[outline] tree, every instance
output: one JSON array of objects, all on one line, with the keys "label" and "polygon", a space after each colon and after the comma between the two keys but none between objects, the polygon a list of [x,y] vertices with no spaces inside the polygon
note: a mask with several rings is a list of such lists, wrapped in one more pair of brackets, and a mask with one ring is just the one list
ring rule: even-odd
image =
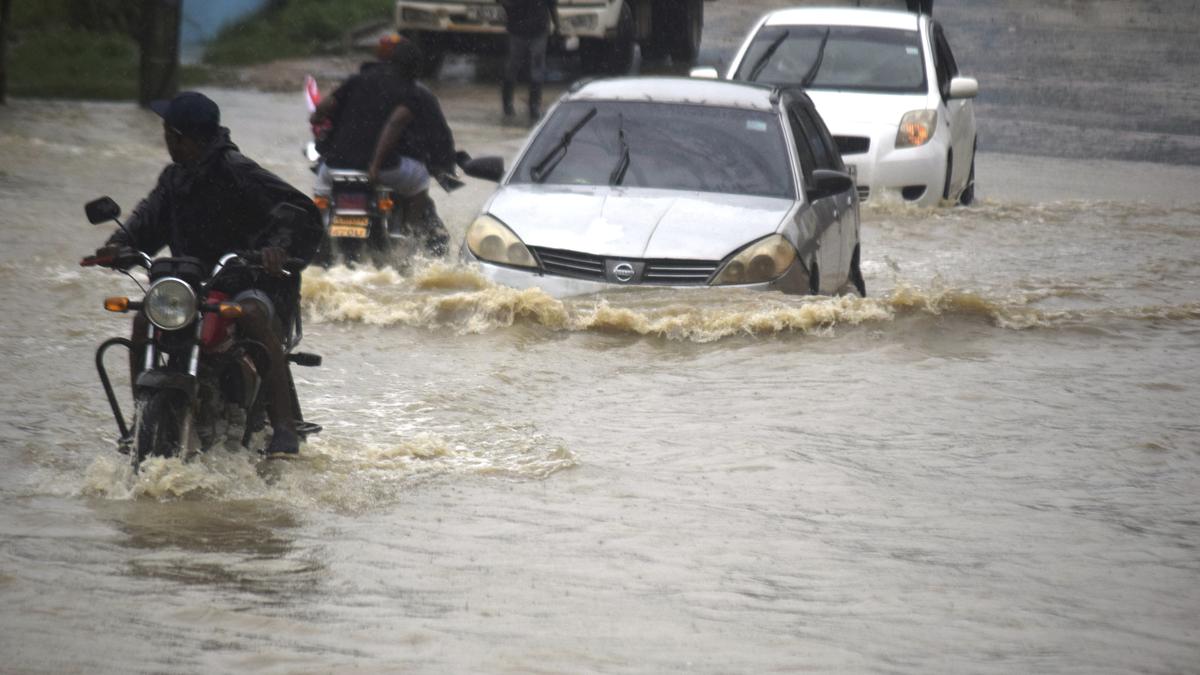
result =
[{"label": "tree", "polygon": [[178,90],[179,43],[182,12],[182,0],[144,0],[142,7],[142,28],[138,37],[141,48],[141,58],[139,100],[144,107],[154,100],[171,98]]},{"label": "tree", "polygon": [[11,19],[11,0],[0,0],[0,104],[6,104],[7,76],[7,69],[6,60],[8,41],[8,35]]}]

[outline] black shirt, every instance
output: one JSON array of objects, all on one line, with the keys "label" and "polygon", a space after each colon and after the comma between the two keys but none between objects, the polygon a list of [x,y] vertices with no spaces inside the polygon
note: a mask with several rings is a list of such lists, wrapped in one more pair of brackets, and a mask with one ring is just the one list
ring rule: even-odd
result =
[{"label": "black shirt", "polygon": [[[109,238],[109,243],[130,246],[152,255],[167,246],[173,256],[194,256],[211,268],[223,254],[241,250],[258,250],[269,245],[287,249],[289,257],[311,260],[323,235],[319,211],[308,197],[240,153],[229,138],[227,129],[222,129],[195,166],[172,164],[162,172],[155,188],[138,206],[125,224],[129,234],[120,229]],[[285,203],[297,207],[289,213],[296,215],[282,220],[272,217],[274,207]]]},{"label": "black shirt", "polygon": [[506,10],[506,29],[510,34],[520,37],[530,38],[549,33],[550,25],[550,12],[556,8],[558,0],[499,0]]},{"label": "black shirt", "polygon": [[424,86],[412,80],[400,77],[390,65],[382,64],[374,67],[366,68],[343,83],[333,94],[337,102],[333,127],[327,142],[320,148],[328,165],[337,168],[367,170],[373,158],[378,139],[396,107],[405,106],[412,112],[413,118],[389,157],[385,157],[385,166],[395,166],[401,157],[409,157],[425,164],[431,172],[454,171],[454,144],[452,135],[436,97]]}]

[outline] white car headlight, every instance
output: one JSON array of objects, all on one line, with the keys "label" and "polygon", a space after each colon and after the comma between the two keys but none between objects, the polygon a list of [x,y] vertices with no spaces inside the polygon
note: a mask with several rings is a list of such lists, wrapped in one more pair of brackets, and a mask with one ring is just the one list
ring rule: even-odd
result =
[{"label": "white car headlight", "polygon": [[744,284],[762,283],[774,280],[786,272],[796,259],[796,251],[790,242],[781,235],[776,234],[765,238],[747,247],[727,263],[713,282],[713,285]]},{"label": "white car headlight", "polygon": [[922,146],[931,140],[936,130],[937,120],[937,110],[915,110],[906,113],[902,118],[898,130],[895,143],[896,149]]},{"label": "white car headlight", "polygon": [[197,299],[195,291],[185,282],[173,276],[157,280],[150,288],[144,298],[143,307],[147,317],[154,325],[163,330],[178,330],[188,325],[195,318],[197,311]]},{"label": "white car headlight", "polygon": [[492,216],[484,215],[476,219],[466,232],[465,241],[472,254],[484,261],[505,265],[520,267],[535,268],[537,264],[533,256],[521,240],[506,226]]}]

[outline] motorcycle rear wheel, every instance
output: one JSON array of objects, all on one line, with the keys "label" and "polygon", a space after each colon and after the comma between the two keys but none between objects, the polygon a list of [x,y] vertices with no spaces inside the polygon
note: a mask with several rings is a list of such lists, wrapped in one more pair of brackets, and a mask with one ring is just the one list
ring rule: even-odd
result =
[{"label": "motorcycle rear wheel", "polygon": [[173,457],[186,455],[194,446],[193,440],[196,436],[193,423],[193,413],[187,397],[183,392],[164,389],[151,392],[139,402],[139,412],[135,430],[135,451],[130,454],[134,469],[137,470],[146,458],[152,456]]}]

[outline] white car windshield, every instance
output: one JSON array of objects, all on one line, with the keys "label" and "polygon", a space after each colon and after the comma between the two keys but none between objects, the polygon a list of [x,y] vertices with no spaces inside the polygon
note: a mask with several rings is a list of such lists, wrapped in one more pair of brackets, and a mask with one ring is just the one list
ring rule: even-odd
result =
[{"label": "white car windshield", "polygon": [[836,89],[894,93],[926,91],[926,80],[923,56],[918,31],[844,26],[772,26],[764,28],[756,34],[736,72],[735,79],[779,85],[797,85],[813,89]]},{"label": "white car windshield", "polygon": [[742,109],[667,103],[571,101],[558,106],[516,169],[512,182],[591,186],[604,185],[795,198],[793,179],[784,135],[776,114]]}]

